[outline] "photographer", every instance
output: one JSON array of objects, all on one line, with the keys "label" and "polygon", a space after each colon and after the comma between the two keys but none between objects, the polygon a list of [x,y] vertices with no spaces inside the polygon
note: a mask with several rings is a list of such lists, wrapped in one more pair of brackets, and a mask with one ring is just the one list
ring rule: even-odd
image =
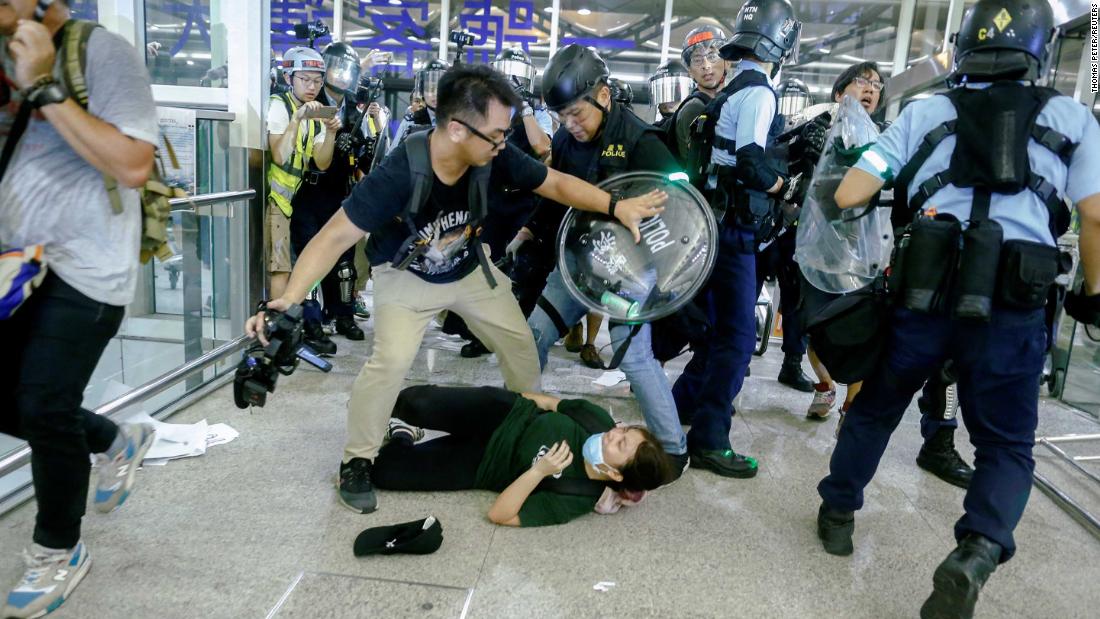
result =
[{"label": "photographer", "polygon": [[[481,219],[492,217],[501,206],[500,187],[509,186],[530,191],[585,210],[612,214],[630,229],[639,242],[638,221],[659,212],[666,196],[659,192],[616,202],[606,193],[575,178],[552,171],[506,143],[513,111],[519,104],[510,84],[498,73],[487,66],[461,66],[448,71],[439,84],[438,128],[419,135],[396,150],[354,188],[350,197],[301,254],[284,296],[268,303],[271,308],[283,311],[306,296],[312,283],[324,275],[345,250],[369,232],[368,255],[374,268],[375,324],[372,354],[355,382],[349,404],[348,438],[340,471],[339,495],[345,506],[365,514],[377,508],[371,478],[372,460],[377,456],[400,386],[413,362],[427,326],[437,313],[447,308],[464,316],[471,330],[497,353],[507,386],[513,390],[536,390],[540,372],[533,339],[503,274],[488,262],[479,237]],[[246,332],[254,336],[263,319],[262,313],[248,320]],[[414,175],[410,165],[431,170]]]},{"label": "photographer", "polygon": [[[324,60],[314,49],[296,46],[287,51],[282,62],[285,79],[290,88],[287,92],[271,95],[267,116],[268,141],[272,158],[267,175],[269,186],[265,247],[270,275],[270,291],[273,297],[281,296],[287,284],[291,267],[290,221],[293,210],[292,201],[311,162],[321,171],[327,170],[332,161],[336,134],[340,127],[340,119],[335,117],[318,119],[324,105],[316,99],[324,83]],[[311,336],[316,336],[320,328],[319,323],[313,323]]]},{"label": "photographer", "polygon": [[[49,270],[35,291],[0,324],[6,359],[0,377],[0,432],[27,441],[31,451],[31,469],[38,508],[31,547],[25,552],[26,572],[5,600],[0,617],[40,617],[60,606],[88,572],[91,557],[80,533],[89,490],[90,454],[97,454],[99,466],[93,505],[104,514],[121,505],[130,494],[139,463],[155,438],[151,425],[120,425],[81,407],[84,391],[108,343],[118,330],[137,286],[142,219],[138,191],[149,177],[157,138],[156,112],[142,55],[123,39],[99,27],[91,28],[79,67],[55,62],[63,50],[71,49],[88,23],[72,22],[66,2],[55,2],[35,17],[35,0],[0,1],[0,150],[0,252],[40,245]],[[82,106],[62,85],[79,70],[87,89],[87,107]]]},{"label": "photographer", "polygon": [[[301,184],[292,201],[294,213],[290,223],[291,244],[295,254],[300,254],[310,240],[339,208],[343,200],[349,195],[358,171],[368,166],[372,158],[376,138],[366,135],[374,119],[359,111],[355,98],[360,82],[360,59],[355,50],[345,43],[337,42],[327,46],[322,55],[325,65],[325,85],[316,98],[317,103],[337,108],[336,118],[340,120],[340,128],[334,132],[334,155],[328,169],[321,170],[315,161],[311,162]],[[366,337],[354,318],[357,274],[353,247],[345,252],[335,266],[320,282],[324,305],[324,321],[335,320],[335,332],[353,341],[361,341]],[[321,320],[320,309],[315,302],[307,302],[307,325],[311,325],[309,343],[317,352],[330,354],[336,351],[336,346],[318,327]]]}]

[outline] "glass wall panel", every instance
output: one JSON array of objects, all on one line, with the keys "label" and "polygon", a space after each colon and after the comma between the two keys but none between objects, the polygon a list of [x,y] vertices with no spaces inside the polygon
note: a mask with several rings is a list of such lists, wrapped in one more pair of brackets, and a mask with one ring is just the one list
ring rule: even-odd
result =
[{"label": "glass wall panel", "polygon": [[[502,49],[516,47],[522,48],[531,56],[537,68],[544,67],[548,55],[552,2],[548,0],[456,0],[452,5],[452,14],[449,24],[451,32],[459,30],[469,33],[474,37],[474,42],[465,48],[462,61],[472,63],[490,63]],[[457,47],[452,43],[449,46],[453,53]]]},{"label": "glass wall panel", "polygon": [[68,4],[73,18],[89,20],[94,21],[98,21],[98,0],[69,0]]},{"label": "glass wall panel", "polygon": [[225,87],[227,78],[227,40],[226,29],[219,19],[211,19],[211,15],[218,16],[224,4],[233,0],[145,0],[145,27],[146,61],[154,84],[188,86]]}]

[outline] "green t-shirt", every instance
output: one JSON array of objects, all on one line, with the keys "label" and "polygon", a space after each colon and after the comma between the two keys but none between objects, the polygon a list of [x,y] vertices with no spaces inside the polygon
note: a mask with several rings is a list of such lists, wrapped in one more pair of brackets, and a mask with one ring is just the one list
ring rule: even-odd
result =
[{"label": "green t-shirt", "polygon": [[[477,474],[476,487],[501,492],[527,470],[557,442],[565,440],[574,454],[573,463],[561,473],[565,477],[587,479],[581,450],[583,443],[591,434],[565,414],[540,411],[534,402],[522,397],[517,397],[511,411],[491,437]],[[535,491],[525,501],[519,513],[520,526],[541,526],[564,523],[593,510],[599,497],[567,495],[546,491]],[[560,411],[567,411],[569,407],[585,408],[593,412],[610,426],[615,422],[606,411],[584,400],[562,400],[558,407]]]}]

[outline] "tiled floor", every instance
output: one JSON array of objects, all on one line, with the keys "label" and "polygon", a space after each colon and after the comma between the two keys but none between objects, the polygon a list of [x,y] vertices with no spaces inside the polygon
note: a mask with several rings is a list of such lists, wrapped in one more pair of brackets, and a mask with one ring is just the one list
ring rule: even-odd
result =
[{"label": "tiled floor", "polygon": [[[380,509],[372,515],[357,515],[338,504],[333,488],[343,441],[346,396],[370,346],[341,339],[333,373],[325,375],[306,367],[282,381],[266,408],[243,412],[234,408],[227,387],[174,417],[174,422],[227,422],[242,433],[235,442],[211,448],[205,456],[141,470],[135,495],[117,514],[87,516],[83,531],[96,565],[85,582],[55,616],[107,618],[420,617],[609,617],[914,617],[931,586],[931,572],[953,546],[951,526],[960,513],[962,492],[922,472],[912,463],[920,444],[916,410],[910,410],[896,434],[857,520],[855,555],[842,559],[824,554],[814,536],[815,486],[827,466],[835,421],[817,425],[803,420],[807,397],[777,384],[778,349],[755,361],[733,427],[734,448],[760,458],[762,473],[754,480],[726,480],[696,469],[640,506],[612,516],[590,515],[567,525],[527,531],[494,526],[485,518],[492,493],[380,493]],[[1100,543],[1036,490],[1018,531],[1019,555],[990,578],[978,608],[980,617],[1094,617],[1100,602]],[[351,543],[362,528],[423,518],[431,513],[443,523],[445,542],[435,555],[355,558]],[[409,383],[500,384],[494,359],[460,360],[456,343],[432,331],[419,355]],[[640,419],[625,384],[605,389],[590,383],[600,373],[583,367],[558,347],[545,374],[546,391],[588,396],[628,421]],[[15,554],[31,536],[34,506],[27,505],[0,520],[0,582],[12,582],[21,571]],[[1041,434],[1100,431],[1094,421],[1053,402],[1042,403]],[[1042,454],[1039,468],[1100,511],[1100,494]],[[960,432],[961,450],[969,460],[973,453]],[[605,593],[592,589],[597,582],[614,582]],[[673,377],[681,370],[682,360],[668,367]]]}]

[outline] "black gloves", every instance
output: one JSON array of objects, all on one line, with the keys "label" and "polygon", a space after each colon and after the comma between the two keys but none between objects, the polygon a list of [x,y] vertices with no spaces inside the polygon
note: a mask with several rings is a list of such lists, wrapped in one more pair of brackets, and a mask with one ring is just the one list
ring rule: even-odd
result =
[{"label": "black gloves", "polygon": [[825,147],[827,135],[831,124],[831,116],[827,111],[805,124],[801,129],[800,140],[802,144],[802,158],[808,161],[811,167],[815,166]]},{"label": "black gloves", "polygon": [[1068,292],[1064,302],[1064,312],[1082,324],[1098,327],[1100,327],[1100,294],[1088,295],[1083,294],[1083,288],[1077,290]]}]

